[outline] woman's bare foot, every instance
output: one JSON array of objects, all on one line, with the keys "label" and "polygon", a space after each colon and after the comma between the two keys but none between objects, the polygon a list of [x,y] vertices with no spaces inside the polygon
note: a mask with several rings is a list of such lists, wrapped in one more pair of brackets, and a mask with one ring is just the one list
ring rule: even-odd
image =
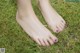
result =
[{"label": "woman's bare foot", "polygon": [[49,46],[51,43],[51,45],[57,42],[59,40],[53,35],[52,34],[47,28],[45,28],[42,24],[37,18],[32,8],[31,1],[32,0],[23,0],[25,1],[21,0],[17,0],[18,4],[18,9],[17,13],[16,18],[17,21],[27,34],[35,41],[37,42],[35,43],[39,43],[37,44],[44,46]]},{"label": "woman's bare foot", "polygon": [[53,31],[57,33],[63,30],[65,25],[65,21],[64,20],[52,7],[49,2],[49,0],[44,1],[46,0],[38,0],[39,6],[42,13],[45,19],[49,26]]}]

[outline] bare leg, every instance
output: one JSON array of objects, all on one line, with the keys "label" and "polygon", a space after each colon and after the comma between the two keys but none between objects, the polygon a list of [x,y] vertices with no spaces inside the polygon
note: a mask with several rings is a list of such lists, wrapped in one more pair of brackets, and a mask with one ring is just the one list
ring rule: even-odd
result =
[{"label": "bare leg", "polygon": [[[51,43],[51,45],[58,41],[58,39],[53,35],[52,34],[48,29],[43,26],[41,22],[37,19],[37,17],[34,12],[31,4],[31,0],[17,0],[18,8],[16,18],[17,21],[24,30],[34,41],[40,45],[45,46],[49,46]],[[49,43],[50,43],[50,44],[49,45]]]},{"label": "bare leg", "polygon": [[65,21],[64,20],[52,7],[49,2],[49,0],[44,1],[46,0],[38,0],[40,9],[45,19],[49,26],[53,31],[57,33],[63,30],[65,25]]}]

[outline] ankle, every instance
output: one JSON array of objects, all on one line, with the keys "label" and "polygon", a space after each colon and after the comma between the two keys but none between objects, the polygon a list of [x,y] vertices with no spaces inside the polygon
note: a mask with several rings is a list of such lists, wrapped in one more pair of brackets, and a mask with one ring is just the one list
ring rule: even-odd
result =
[{"label": "ankle", "polygon": [[44,1],[46,0],[38,0],[39,5],[43,6],[47,5],[47,7],[50,3],[50,1],[48,0]]},{"label": "ankle", "polygon": [[38,0],[39,3],[49,3],[49,0],[44,1],[46,0]]}]

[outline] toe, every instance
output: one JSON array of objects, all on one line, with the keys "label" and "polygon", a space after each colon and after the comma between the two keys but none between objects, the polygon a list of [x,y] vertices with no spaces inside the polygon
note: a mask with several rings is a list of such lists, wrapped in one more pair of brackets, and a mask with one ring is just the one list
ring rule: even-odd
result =
[{"label": "toe", "polygon": [[63,20],[60,21],[65,24],[67,23]]},{"label": "toe", "polygon": [[62,23],[61,23],[57,25],[58,32],[61,32],[64,28],[64,24]]},{"label": "toe", "polygon": [[62,31],[64,27],[61,23],[59,26],[60,30],[61,31]]},{"label": "toe", "polygon": [[62,30],[62,26],[60,24],[59,26],[58,29],[59,27],[59,32],[63,31]]},{"label": "toe", "polygon": [[49,45],[47,38],[46,40],[44,40],[46,46],[50,46]]},{"label": "toe", "polygon": [[53,26],[55,27],[52,27],[53,31],[57,33],[58,33],[59,29],[58,30],[57,26]]},{"label": "toe", "polygon": [[58,33],[62,31],[64,27],[64,25],[62,24],[58,24],[55,28],[54,26],[54,30],[53,28],[54,32]]},{"label": "toe", "polygon": [[56,32],[59,33],[61,29],[59,25],[57,25],[56,27],[56,29],[57,27]]},{"label": "toe", "polygon": [[56,39],[55,38],[54,43],[57,43],[58,41],[58,39]]},{"label": "toe", "polygon": [[42,42],[38,39],[35,39],[36,43],[40,45],[42,44],[39,42]]},{"label": "toe", "polygon": [[64,29],[65,25],[64,23],[61,23],[62,28]]},{"label": "toe", "polygon": [[45,42],[42,38],[42,40],[39,41],[41,41],[41,45],[44,46],[46,46]]},{"label": "toe", "polygon": [[48,38],[48,43],[49,41],[50,45],[54,44],[54,41],[52,39]]},{"label": "toe", "polygon": [[58,38],[52,35],[49,37],[54,43],[58,42]]},{"label": "toe", "polygon": [[64,28],[65,24],[61,22],[61,24]]}]

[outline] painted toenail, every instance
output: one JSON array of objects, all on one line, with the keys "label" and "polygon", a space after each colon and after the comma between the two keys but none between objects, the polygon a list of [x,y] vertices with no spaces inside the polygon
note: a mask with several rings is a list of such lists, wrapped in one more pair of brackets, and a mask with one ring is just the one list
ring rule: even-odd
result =
[{"label": "painted toenail", "polygon": [[56,30],[56,32],[59,32],[59,30]]},{"label": "painted toenail", "polygon": [[59,41],[56,39],[55,39],[54,43],[55,41],[55,43]]},{"label": "painted toenail", "polygon": [[62,20],[62,22],[63,22],[63,21]]}]

